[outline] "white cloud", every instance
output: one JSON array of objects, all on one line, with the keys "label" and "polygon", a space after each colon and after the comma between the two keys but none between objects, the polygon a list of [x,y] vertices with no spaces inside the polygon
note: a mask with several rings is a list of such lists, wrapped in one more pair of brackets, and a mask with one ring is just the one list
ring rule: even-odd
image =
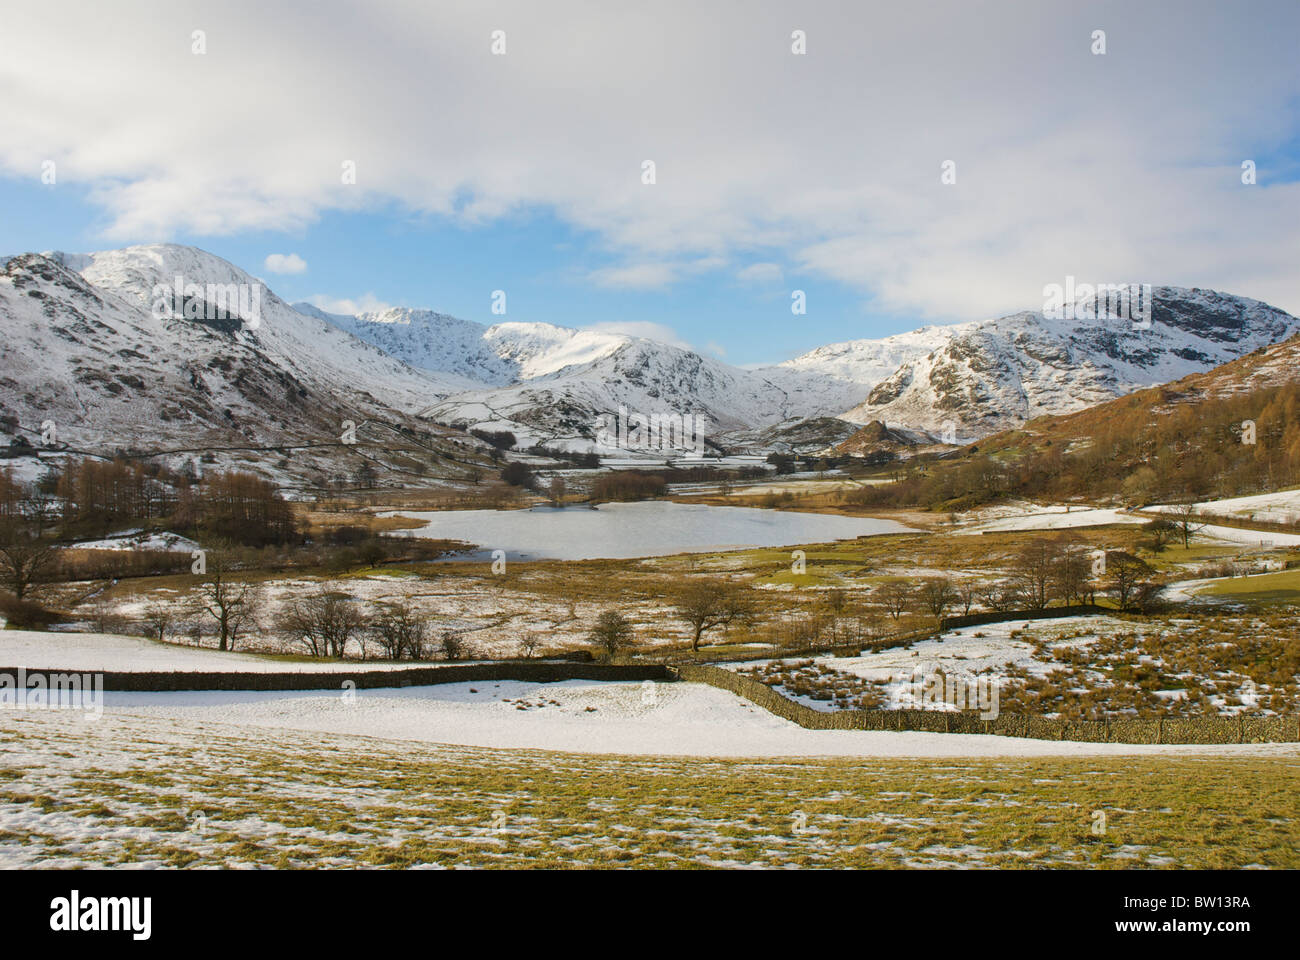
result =
[{"label": "white cloud", "polygon": [[599,286],[616,289],[637,290],[651,290],[667,288],[676,279],[677,273],[673,266],[663,263],[653,263],[604,268],[590,272],[589,279]]},{"label": "white cloud", "polygon": [[736,276],[738,280],[745,284],[763,287],[771,287],[780,285],[783,281],[783,272],[779,264],[768,262],[761,262],[750,265],[739,271]]},{"label": "white cloud", "polygon": [[[739,15],[719,17],[713,6],[668,2],[651,7],[577,2],[422,5],[377,0],[362,8],[340,0],[303,7],[237,3],[202,6],[208,53],[191,54],[195,7],[52,2],[10,8],[0,39],[0,170],[32,179],[45,159],[58,161],[59,185],[85,185],[110,222],[108,239],[151,241],[173,234],[298,229],[330,211],[397,206],[472,224],[534,206],[596,236],[617,266],[591,273],[591,282],[621,289],[659,290],[694,270],[769,258],[857,287],[883,307],[958,320],[1036,304],[1044,284],[1074,276],[1220,287],[1300,312],[1300,183],[1279,183],[1265,159],[1295,140],[1300,78],[1293,65],[1300,7],[1290,0],[1252,5],[1249,17],[1230,5],[1188,5],[1180,0],[1082,8],[1063,3],[990,6],[954,0],[878,10],[834,0],[814,5],[755,0]],[[1240,185],[1240,162],[1260,160],[1260,184]],[[807,55],[790,53],[792,21],[807,32]],[[506,30],[509,54],[491,56],[489,33]],[[1106,28],[1109,53],[1092,56],[1090,34]],[[957,164],[956,185],[939,183],[944,160]],[[656,161],[657,183],[640,183],[644,159]],[[341,164],[356,161],[357,183],[341,183]],[[197,149],[217,138],[234,150]]]},{"label": "white cloud", "polygon": [[391,309],[393,305],[376,297],[373,292],[368,292],[357,298],[336,298],[321,294],[314,295],[307,298],[307,302],[328,313],[347,315],[356,315],[364,313],[376,313]]},{"label": "white cloud", "polygon": [[294,252],[289,254],[269,254],[264,261],[264,266],[267,271],[278,274],[299,274],[307,271],[307,262]]},{"label": "white cloud", "polygon": [[655,341],[686,349],[691,349],[690,345],[680,337],[671,326],[648,321],[611,321],[587,325],[581,329],[626,335]]}]

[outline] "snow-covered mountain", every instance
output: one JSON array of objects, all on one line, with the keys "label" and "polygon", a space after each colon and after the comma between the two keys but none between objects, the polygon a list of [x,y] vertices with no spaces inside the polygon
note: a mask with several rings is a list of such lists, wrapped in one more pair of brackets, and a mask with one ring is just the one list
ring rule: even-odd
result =
[{"label": "snow-covered mountain", "polygon": [[[329,322],[294,310],[253,277],[222,259],[187,246],[155,245],[86,255],[26,254],[9,258],[0,275],[0,414],[6,418],[5,432],[28,440],[53,430],[58,443],[91,451],[225,448],[338,441],[344,420],[414,420],[410,415],[464,382],[415,370]],[[172,299],[177,279],[195,286]]]},{"label": "snow-covered mountain", "polygon": [[526,446],[535,443],[571,449],[604,449],[596,442],[602,417],[617,416],[620,408],[646,416],[681,414],[707,420],[710,440],[720,433],[800,420],[828,410],[837,412],[865,397],[868,387],[850,380],[796,367],[746,371],[675,346],[617,333],[566,328],[546,323],[510,322],[487,326],[429,311],[398,308],[355,316],[330,315],[302,302],[296,309],[331,322],[425,372],[472,378],[480,383],[429,406],[425,412],[439,422],[513,431]]},{"label": "snow-covered mountain", "polygon": [[944,344],[956,331],[969,324],[953,326],[928,326],[912,331],[878,339],[862,339],[826,345],[774,366],[759,368],[755,371],[824,413],[838,415],[862,402],[874,387],[888,378],[905,363],[922,357]]},{"label": "snow-covered mountain", "polygon": [[474,387],[506,385],[555,373],[567,367],[594,362],[629,342],[632,338],[618,334],[565,328],[546,323],[509,322],[488,326],[428,310],[397,307],[378,312],[349,316],[326,313],[307,303],[298,303],[295,309],[331,322],[415,368],[428,372],[464,377]]},{"label": "snow-covered mountain", "polygon": [[[673,345],[616,333],[517,321],[487,326],[427,310],[398,308],[357,316],[331,315],[305,303],[290,307],[251,274],[191,246],[155,245],[83,255],[26,253],[9,259],[0,271],[0,415],[34,437],[43,421],[56,423],[62,441],[102,448],[231,445],[333,437],[342,419],[394,418],[514,431],[522,443],[601,450],[600,428],[621,411],[630,416],[680,415],[704,422],[708,440],[738,440],[758,448],[805,445],[816,437],[844,439],[826,417],[969,439],[1045,414],[1065,413],[1144,387],[1203,371],[1299,332],[1300,320],[1257,301],[1199,289],[1155,287],[1150,328],[1134,329],[1130,320],[1051,320],[1038,311],[825,346],[779,365],[744,370]],[[256,318],[208,314],[209,299],[225,290],[257,289]],[[173,303],[177,316],[159,310],[159,292],[173,290],[177,279],[198,285]]]},{"label": "snow-covered mountain", "polygon": [[787,391],[759,374],[737,368],[681,348],[644,339],[628,337],[609,352],[589,362],[573,364],[510,386],[453,395],[425,411],[438,422],[514,430],[523,441],[562,448],[617,452],[597,436],[610,417],[682,415],[703,423],[706,439],[715,443],[720,435],[752,427],[802,419],[816,410],[793,401]]},{"label": "snow-covered mountain", "polygon": [[1082,320],[1051,319],[1040,312],[1025,312],[990,320],[939,328],[946,340],[924,355],[905,361],[886,379],[874,386],[865,401],[842,415],[858,424],[876,421],[940,434],[952,430],[961,438],[980,437],[1042,415],[1065,414],[1131,392],[1214,367],[1300,332],[1300,319],[1258,301],[1202,289],[1154,287],[1149,328],[1136,328],[1131,320],[1112,317]]}]

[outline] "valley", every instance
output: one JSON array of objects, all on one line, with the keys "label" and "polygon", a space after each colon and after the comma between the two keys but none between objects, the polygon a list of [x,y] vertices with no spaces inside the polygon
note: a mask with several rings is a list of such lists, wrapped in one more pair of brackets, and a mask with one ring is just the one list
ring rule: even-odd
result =
[{"label": "valley", "polygon": [[[1260,796],[1257,823],[1208,853],[1193,840],[1222,797],[1194,811],[1179,796],[1211,763],[1220,776],[1283,785],[1295,770],[1300,710],[1300,458],[1292,372],[1300,321],[1258,302],[1207,291],[1156,286],[1151,329],[1026,314],[820,348],[787,363],[746,370],[641,337],[512,321],[487,327],[431,311],[400,308],[348,317],[262,292],[257,322],[209,323],[202,308],[156,316],[148,295],[172,275],[207,284],[259,284],[250,274],[194,248],[156,246],[93,254],[11,257],[0,280],[0,316],[9,331],[0,394],[7,455],[0,463],[0,669],[109,677],[86,749],[118,785],[106,794],[58,774],[48,754],[84,736],[77,711],[0,713],[0,736],[25,743],[24,759],[0,767],[0,860],[7,864],[298,865],[306,855],[346,865],[496,865],[566,856],[585,865],[1284,866],[1300,816],[1271,792]],[[399,840],[378,839],[369,803],[345,803],[331,758],[362,752],[443,780],[442,794],[389,785]],[[483,764],[624,780],[581,801],[567,796],[539,820],[528,802],[467,773]],[[173,766],[202,742],[271,790],[240,806],[219,801],[220,777]],[[447,830],[400,809],[484,792],[517,824],[515,841],[449,807]],[[294,820],[281,808],[311,766],[332,806],[324,820]],[[794,810],[813,834],[847,831],[832,851],[771,840],[775,822]],[[694,808],[653,809],[637,798],[648,769],[663,791],[703,783]],[[997,797],[956,817],[927,813],[996,778]],[[1095,807],[1117,815],[1114,840],[1084,843]],[[169,731],[171,760],[139,759],[147,731]],[[957,734],[946,716],[1024,725]],[[160,762],[158,807],[130,785]],[[469,683],[431,673],[411,686],[411,669],[485,670]],[[739,808],[718,791],[735,775],[754,781]],[[574,818],[623,810],[584,841]],[[627,840],[645,818],[663,825],[663,844]],[[664,670],[659,680],[621,681],[619,669]],[[1167,775],[1153,792],[1137,784],[1158,762]],[[1013,811],[1023,805],[1046,811],[1029,826]],[[1042,783],[1070,780],[1068,804]],[[736,682],[688,673],[712,665]],[[676,816],[713,826],[683,833]],[[205,828],[190,845],[198,804]]]}]

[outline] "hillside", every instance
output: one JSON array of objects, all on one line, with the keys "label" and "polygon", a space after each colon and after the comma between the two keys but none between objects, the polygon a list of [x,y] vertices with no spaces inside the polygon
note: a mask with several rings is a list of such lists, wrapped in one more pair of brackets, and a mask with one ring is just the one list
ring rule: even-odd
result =
[{"label": "hillside", "polygon": [[861,503],[922,505],[937,509],[960,509],[1006,497],[1107,500],[1136,505],[1150,502],[1231,497],[1281,489],[1300,484],[1300,338],[1299,334],[1212,369],[1064,415],[1037,418],[1020,428],[1000,432],[969,445],[947,461],[927,464],[902,481],[859,494]]},{"label": "hillside", "polygon": [[[361,441],[367,440],[367,420],[425,430],[412,414],[460,383],[416,370],[324,320],[295,311],[267,288],[249,303],[258,316],[245,319],[190,296],[174,317],[156,308],[155,285],[173,288],[175,276],[200,284],[230,284],[250,288],[260,282],[226,261],[192,248],[158,244],[78,257],[30,254],[10,258],[0,276],[0,412],[9,438],[105,455],[122,448],[144,452],[180,451],[168,461],[175,467],[209,449],[338,445],[347,419],[358,425]],[[348,468],[339,463],[316,464],[263,449],[228,456],[272,473],[270,462],[284,460],[283,474],[320,476]],[[343,461],[355,461],[355,452],[344,451]],[[39,442],[52,432],[53,443]]]},{"label": "hillside", "polygon": [[1054,320],[1034,311],[946,329],[947,341],[922,357],[908,360],[872,390],[865,401],[843,415],[854,422],[876,421],[939,433],[947,429],[962,437],[980,437],[1042,416],[1068,413],[1140,389],[1204,371],[1300,332],[1300,319],[1258,301],[1207,290],[1155,286],[1150,328],[1137,330],[1128,319]]},{"label": "hillside", "polygon": [[[851,438],[854,425],[880,423],[899,449],[985,437],[1045,415],[1063,414],[1206,370],[1300,332],[1300,320],[1263,303],[1209,290],[1155,287],[1151,328],[1136,330],[1128,320],[1062,321],[1033,312],[824,346],[782,364],[745,370],[682,347],[619,333],[514,321],[487,326],[429,310],[400,307],[354,316],[331,314],[303,302],[291,307],[252,275],[200,249],[163,244],[81,255],[25,254],[7,260],[0,275],[0,327],[5,333],[0,411],[29,442],[53,421],[61,443],[92,450],[294,446],[336,442],[344,420],[400,421],[435,433],[476,428],[514,433],[523,447],[538,443],[579,451],[624,453],[600,433],[618,414],[684,417],[714,445],[760,453],[773,449],[817,450],[843,443],[843,452],[880,454],[876,437]],[[212,316],[205,289],[257,288],[257,323],[233,315]],[[155,293],[172,289],[177,276],[198,285],[172,317],[158,310]]]}]

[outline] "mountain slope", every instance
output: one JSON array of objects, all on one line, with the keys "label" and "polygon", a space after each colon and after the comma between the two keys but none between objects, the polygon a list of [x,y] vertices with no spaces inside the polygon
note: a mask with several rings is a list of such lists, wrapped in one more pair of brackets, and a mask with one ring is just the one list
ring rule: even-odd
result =
[{"label": "mountain slope", "polygon": [[459,385],[415,370],[326,321],[299,313],[263,287],[254,325],[225,314],[208,318],[205,304],[190,298],[200,317],[166,316],[155,307],[155,284],[172,288],[178,275],[188,283],[255,285],[257,280],[223,260],[192,248],[160,245],[79,256],[26,254],[10,258],[0,277],[0,408],[29,440],[42,434],[41,423],[53,423],[59,442],[76,449],[107,453],[118,447],[145,450],[338,442],[345,420],[415,421],[408,415]]},{"label": "mountain slope", "polygon": [[[1261,418],[1265,401],[1259,399],[1272,390],[1300,385],[1300,333],[1281,342],[1268,345],[1222,365],[1073,412],[1035,419],[1017,428],[989,435],[978,446],[988,452],[1049,444],[1065,449],[1091,444],[1094,438],[1136,419],[1152,424],[1197,407],[1241,401],[1244,417]],[[1300,420],[1283,417],[1272,423],[1259,422],[1258,427],[1282,432],[1300,426]]]},{"label": "mountain slope", "polygon": [[426,413],[440,422],[518,430],[522,440],[573,449],[606,449],[595,443],[604,417],[617,416],[621,407],[632,415],[678,414],[702,419],[707,437],[715,442],[719,434],[789,418],[789,402],[786,393],[761,377],[680,348],[631,337],[612,351],[587,363],[575,365],[507,387],[459,394],[432,406]]},{"label": "mountain slope", "polygon": [[854,422],[879,421],[938,434],[948,430],[962,437],[983,436],[1042,415],[1064,413],[1213,367],[1300,331],[1300,320],[1258,301],[1200,289],[1155,287],[1150,328],[1137,330],[1129,320],[1113,319],[1063,321],[1028,312],[977,323],[941,329],[949,333],[946,342],[921,357],[904,362],[893,374],[873,388],[866,400],[843,415]]},{"label": "mountain slope", "polygon": [[[1042,415],[1063,413],[1210,368],[1300,331],[1300,320],[1257,301],[1199,289],[1155,287],[1151,327],[1142,331],[1121,320],[1062,321],[1032,312],[825,346],[779,365],[744,370],[675,346],[621,334],[514,321],[487,326],[427,310],[397,308],[353,317],[330,314],[304,303],[292,308],[248,273],[204,251],[171,244],[82,255],[21,255],[7,260],[0,275],[1,403],[31,437],[45,420],[53,420],[65,441],[109,448],[280,442],[335,437],[344,419],[425,417],[443,423],[513,431],[525,445],[538,442],[583,450],[597,449],[600,426],[619,411],[649,417],[674,413],[704,421],[708,439],[756,448],[842,442],[849,429],[830,422],[873,423],[918,439],[981,437]],[[155,287],[172,288],[177,277],[187,282],[259,289],[257,324],[230,318],[163,316],[157,309]],[[202,309],[211,295],[200,288],[190,302]]]},{"label": "mountain slope", "polygon": [[383,311],[349,316],[326,313],[306,303],[298,303],[294,309],[328,321],[411,366],[424,371],[464,378],[466,388],[510,385],[597,360],[633,340],[625,335],[571,329],[544,323],[509,322],[488,326],[428,310],[397,307]]}]

